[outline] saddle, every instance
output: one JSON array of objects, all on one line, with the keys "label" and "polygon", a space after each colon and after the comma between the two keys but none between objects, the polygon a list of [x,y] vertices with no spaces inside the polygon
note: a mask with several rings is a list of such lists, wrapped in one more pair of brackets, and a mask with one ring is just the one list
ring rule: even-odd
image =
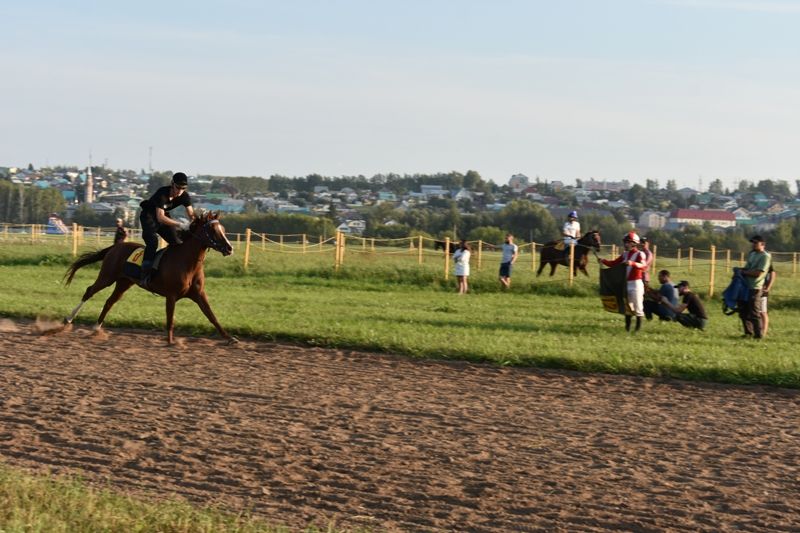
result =
[{"label": "saddle", "polygon": [[565,244],[563,240],[559,240],[561,241],[556,241],[556,244],[554,245],[554,249],[560,251],[564,251],[565,249]]},{"label": "saddle", "polygon": [[[144,252],[143,246],[138,248],[134,249],[128,257],[123,267],[123,274],[138,281],[141,279],[141,274]],[[152,271],[150,278],[152,280],[157,274],[161,259],[166,248],[166,247],[158,250],[156,253],[153,264]]]}]

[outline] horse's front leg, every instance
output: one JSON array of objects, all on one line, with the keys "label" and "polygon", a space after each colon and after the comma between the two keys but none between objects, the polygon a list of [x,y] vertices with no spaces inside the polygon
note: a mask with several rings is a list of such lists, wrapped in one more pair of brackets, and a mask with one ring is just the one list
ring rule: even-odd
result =
[{"label": "horse's front leg", "polygon": [[167,332],[168,336],[167,341],[169,345],[174,345],[174,315],[176,303],[176,298],[173,296],[166,296],[166,322]]},{"label": "horse's front leg", "polygon": [[204,290],[199,290],[189,295],[189,298],[193,300],[199,307],[208,320],[214,325],[220,335],[232,343],[238,342],[238,339],[228,334],[218,321],[210,306],[207,296]]}]

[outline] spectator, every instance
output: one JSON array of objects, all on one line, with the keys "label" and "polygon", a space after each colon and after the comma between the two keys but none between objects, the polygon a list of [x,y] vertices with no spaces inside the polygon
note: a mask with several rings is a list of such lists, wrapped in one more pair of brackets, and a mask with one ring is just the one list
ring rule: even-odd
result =
[{"label": "spectator", "polygon": [[669,271],[665,270],[661,270],[658,274],[658,279],[661,285],[658,291],[652,289],[646,288],[646,293],[647,297],[644,303],[644,311],[647,319],[651,320],[654,315],[658,316],[660,320],[670,321],[675,319],[675,312],[669,307],[660,302],[662,298],[666,298],[672,307],[678,306],[678,289],[672,284]]},{"label": "spectator", "polygon": [[766,337],[768,330],[769,323],[768,310],[768,296],[776,278],[776,274],[774,269],[771,264],[766,276],[762,293],[762,336]]},{"label": "spectator", "polygon": [[120,243],[125,241],[127,237],[127,231],[124,226],[122,218],[116,218],[116,227],[115,231],[114,244]]},{"label": "spectator", "polygon": [[[624,264],[628,267],[626,276],[627,284],[627,291],[628,311],[633,313],[636,317],[636,324],[635,331],[639,331],[641,324],[641,319],[644,315],[643,299],[644,295],[644,286],[642,280],[642,275],[645,264],[645,255],[638,248],[641,240],[636,233],[631,231],[624,237],[623,242],[626,251],[615,260],[597,259],[606,266],[613,266],[619,264]],[[630,332],[632,319],[631,314],[625,313],[625,329]]]},{"label": "spectator", "polygon": [[458,282],[458,294],[466,294],[468,291],[468,278],[470,274],[470,267],[469,263],[471,252],[470,247],[466,240],[462,239],[459,244],[453,255],[453,259],[455,266],[455,272]]},{"label": "spectator", "polygon": [[513,243],[514,239],[513,234],[509,233],[505,237],[505,242],[502,247],[502,256],[499,274],[499,280],[503,289],[510,289],[512,268],[517,259],[519,254],[517,245]]},{"label": "spectator", "polygon": [[[682,299],[682,303],[677,306],[673,306],[666,297],[662,297],[662,304],[670,308],[676,313],[675,320],[686,327],[704,330],[707,323],[708,317],[703,305],[698,296],[690,290],[689,281],[682,281],[676,286]],[[685,309],[688,313],[682,313]]]},{"label": "spectator", "polygon": [[739,313],[744,329],[744,336],[759,339],[763,338],[762,325],[762,295],[765,279],[771,264],[771,256],[765,250],[765,241],[759,234],[750,239],[753,248],[748,255],[745,266],[738,271],[744,278],[749,290],[749,297],[747,302],[738,302]]},{"label": "spectator", "polygon": [[650,280],[650,270],[654,257],[653,253],[649,248],[649,239],[646,237],[641,237],[641,250],[643,254],[644,252],[646,258],[645,265],[642,276],[642,280],[646,290],[649,286]]}]

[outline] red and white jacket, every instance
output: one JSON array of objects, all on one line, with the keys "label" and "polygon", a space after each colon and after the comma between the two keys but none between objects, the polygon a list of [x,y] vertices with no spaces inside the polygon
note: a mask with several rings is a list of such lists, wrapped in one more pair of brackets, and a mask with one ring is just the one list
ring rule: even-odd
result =
[{"label": "red and white jacket", "polygon": [[[622,263],[627,264],[627,281],[634,281],[643,279],[643,274],[644,270],[647,266],[647,259],[645,253],[639,250],[632,250],[624,252],[617,258],[613,260],[601,259],[602,263],[607,266],[613,266]],[[628,264],[629,260],[633,262],[633,264]]]}]

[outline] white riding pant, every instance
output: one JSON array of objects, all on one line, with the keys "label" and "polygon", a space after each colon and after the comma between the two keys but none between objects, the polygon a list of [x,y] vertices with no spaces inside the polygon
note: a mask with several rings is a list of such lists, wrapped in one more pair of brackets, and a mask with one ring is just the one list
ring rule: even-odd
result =
[{"label": "white riding pant", "polygon": [[644,285],[642,280],[629,280],[627,283],[627,290],[628,306],[635,316],[644,316],[644,307],[643,303],[644,293]]}]

